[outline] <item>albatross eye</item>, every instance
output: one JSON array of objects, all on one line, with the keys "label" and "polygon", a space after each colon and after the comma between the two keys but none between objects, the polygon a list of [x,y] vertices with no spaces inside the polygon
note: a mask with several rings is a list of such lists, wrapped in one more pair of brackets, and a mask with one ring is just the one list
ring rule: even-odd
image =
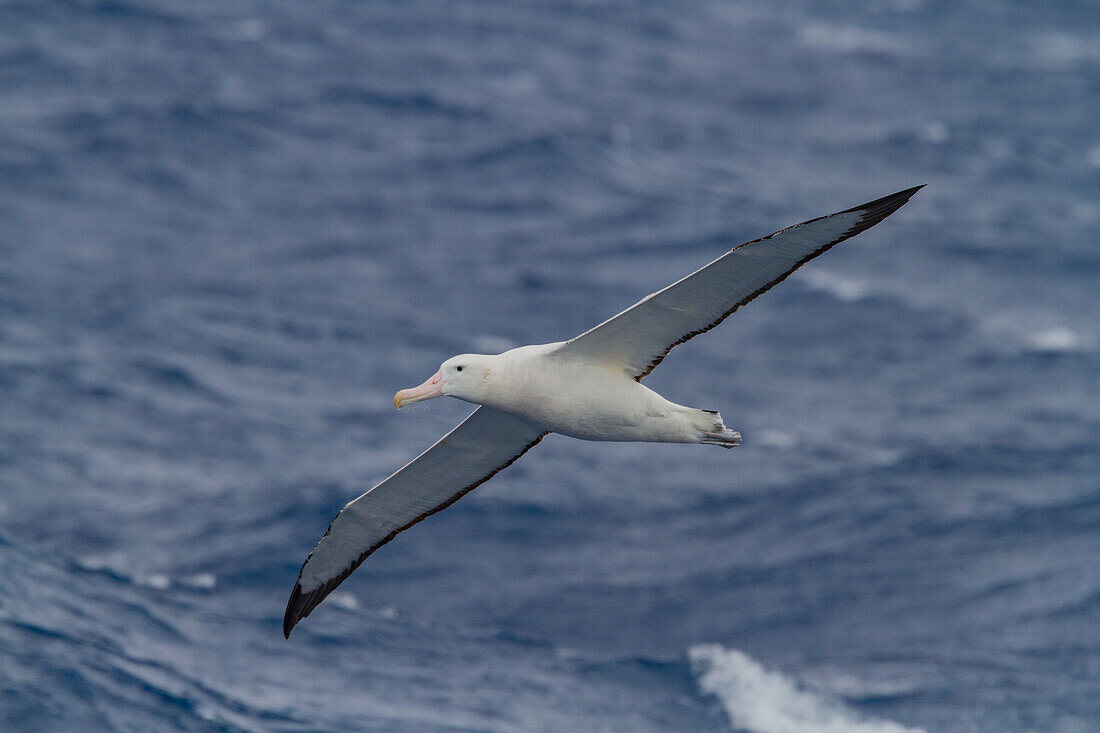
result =
[{"label": "albatross eye", "polygon": [[464,367],[462,366],[457,366],[456,369],[457,372],[461,372],[462,371]]}]

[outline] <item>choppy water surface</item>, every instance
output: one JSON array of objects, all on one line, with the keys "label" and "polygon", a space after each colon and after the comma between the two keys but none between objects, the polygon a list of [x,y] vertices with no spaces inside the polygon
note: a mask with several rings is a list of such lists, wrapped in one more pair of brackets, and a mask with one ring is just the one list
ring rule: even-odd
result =
[{"label": "choppy water surface", "polygon": [[[121,2],[8,3],[0,7],[0,707],[6,730],[745,730],[753,733],[943,731],[1088,731],[1100,728],[1100,315],[1096,299],[1100,254],[1100,16],[1094,4],[969,1],[565,3]],[[467,407],[438,401],[394,414],[391,393],[424,379],[450,354],[568,338],[743,240],[919,183],[930,185],[888,222],[834,250],[711,334],[676,351],[647,383],[677,401],[719,411],[746,436],[744,448],[588,444],[555,436],[477,492],[386,546],[285,642],[280,614],[301,562],[338,508],[458,422]]]}]

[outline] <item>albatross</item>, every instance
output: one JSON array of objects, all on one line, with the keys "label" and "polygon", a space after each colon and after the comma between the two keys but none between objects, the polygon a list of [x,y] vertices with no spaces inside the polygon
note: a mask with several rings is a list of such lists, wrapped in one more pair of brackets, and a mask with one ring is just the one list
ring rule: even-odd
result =
[{"label": "albatross", "polygon": [[875,225],[904,205],[921,185],[831,215],[816,218],[735,247],[707,265],[569,341],[519,347],[497,355],[464,354],[445,360],[435,374],[418,386],[395,393],[395,408],[446,395],[478,405],[472,414],[415,459],[341,509],[303,564],[286,608],[283,625],[284,637],[373,552],[419,521],[446,508],[508,466],[552,432],[587,440],[707,444],[730,448],[741,444],[741,434],[726,427],[719,413],[673,403],[640,383],[673,348],[717,326],[735,311],[789,276],[797,268],[839,243]]}]

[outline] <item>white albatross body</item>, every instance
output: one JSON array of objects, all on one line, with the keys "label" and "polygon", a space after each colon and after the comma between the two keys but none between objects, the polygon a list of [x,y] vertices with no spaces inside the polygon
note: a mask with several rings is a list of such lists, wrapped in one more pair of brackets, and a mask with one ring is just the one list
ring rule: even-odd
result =
[{"label": "white albatross body", "polygon": [[740,434],[726,428],[719,413],[675,404],[640,383],[674,347],[711,328],[792,273],[795,269],[842,241],[870,228],[904,205],[920,186],[832,215],[815,219],[737,246],[709,264],[570,341],[521,347],[498,355],[459,355],[444,362],[438,372],[421,385],[395,394],[395,407],[448,394],[480,406],[467,419],[410,463],[344,507],[304,563],[285,611],[283,629],[285,636],[376,549],[427,516],[444,509],[512,463],[551,432],[588,440],[711,444],[731,448],[740,443]]},{"label": "white albatross body", "polygon": [[544,430],[576,438],[597,441],[689,443],[714,442],[734,446],[741,436],[724,429],[717,413],[683,406],[671,402],[622,371],[600,362],[570,357],[564,342],[521,347],[496,356],[469,355],[460,359],[473,362],[488,371],[490,387],[472,401],[522,418]]}]

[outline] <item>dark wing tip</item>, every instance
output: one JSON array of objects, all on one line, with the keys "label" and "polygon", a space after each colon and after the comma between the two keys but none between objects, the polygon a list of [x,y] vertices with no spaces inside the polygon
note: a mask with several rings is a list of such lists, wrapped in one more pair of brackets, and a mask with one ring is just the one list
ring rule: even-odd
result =
[{"label": "dark wing tip", "polygon": [[305,614],[301,613],[302,604],[301,599],[302,597],[300,584],[296,583],[290,597],[284,614],[283,625],[283,630],[284,638],[288,639],[294,627],[301,618],[308,614],[308,610]]},{"label": "dark wing tip", "polygon": [[292,630],[299,621],[308,616],[335,587],[350,574],[350,570],[348,573],[306,593],[302,592],[300,583],[296,583],[288,602],[283,621],[283,629],[284,637],[288,640]]},{"label": "dark wing tip", "polygon": [[804,226],[839,215],[853,213],[861,214],[853,225],[833,240],[825,243],[791,266],[788,270],[743,298],[710,323],[687,333],[664,349],[662,353],[655,358],[634,378],[639,381],[649,374],[665,357],[676,346],[715,327],[738,309],[781,282],[801,266],[836,245],[872,227],[899,209],[918,191],[926,184],[922,184],[843,211],[809,220],[776,232],[768,236],[746,242],[735,247],[732,251],[768,240]]},{"label": "dark wing tip", "polygon": [[918,191],[926,185],[922,184],[852,208],[840,213],[848,213],[859,212],[863,214],[856,224],[846,233],[844,238],[849,238],[877,224],[899,209]]},{"label": "dark wing tip", "polygon": [[372,548],[342,573],[310,591],[303,593],[300,583],[296,583],[290,597],[284,614],[283,627],[284,637],[288,639],[291,632],[298,622],[306,617],[338,586],[350,575],[375,548]]}]

